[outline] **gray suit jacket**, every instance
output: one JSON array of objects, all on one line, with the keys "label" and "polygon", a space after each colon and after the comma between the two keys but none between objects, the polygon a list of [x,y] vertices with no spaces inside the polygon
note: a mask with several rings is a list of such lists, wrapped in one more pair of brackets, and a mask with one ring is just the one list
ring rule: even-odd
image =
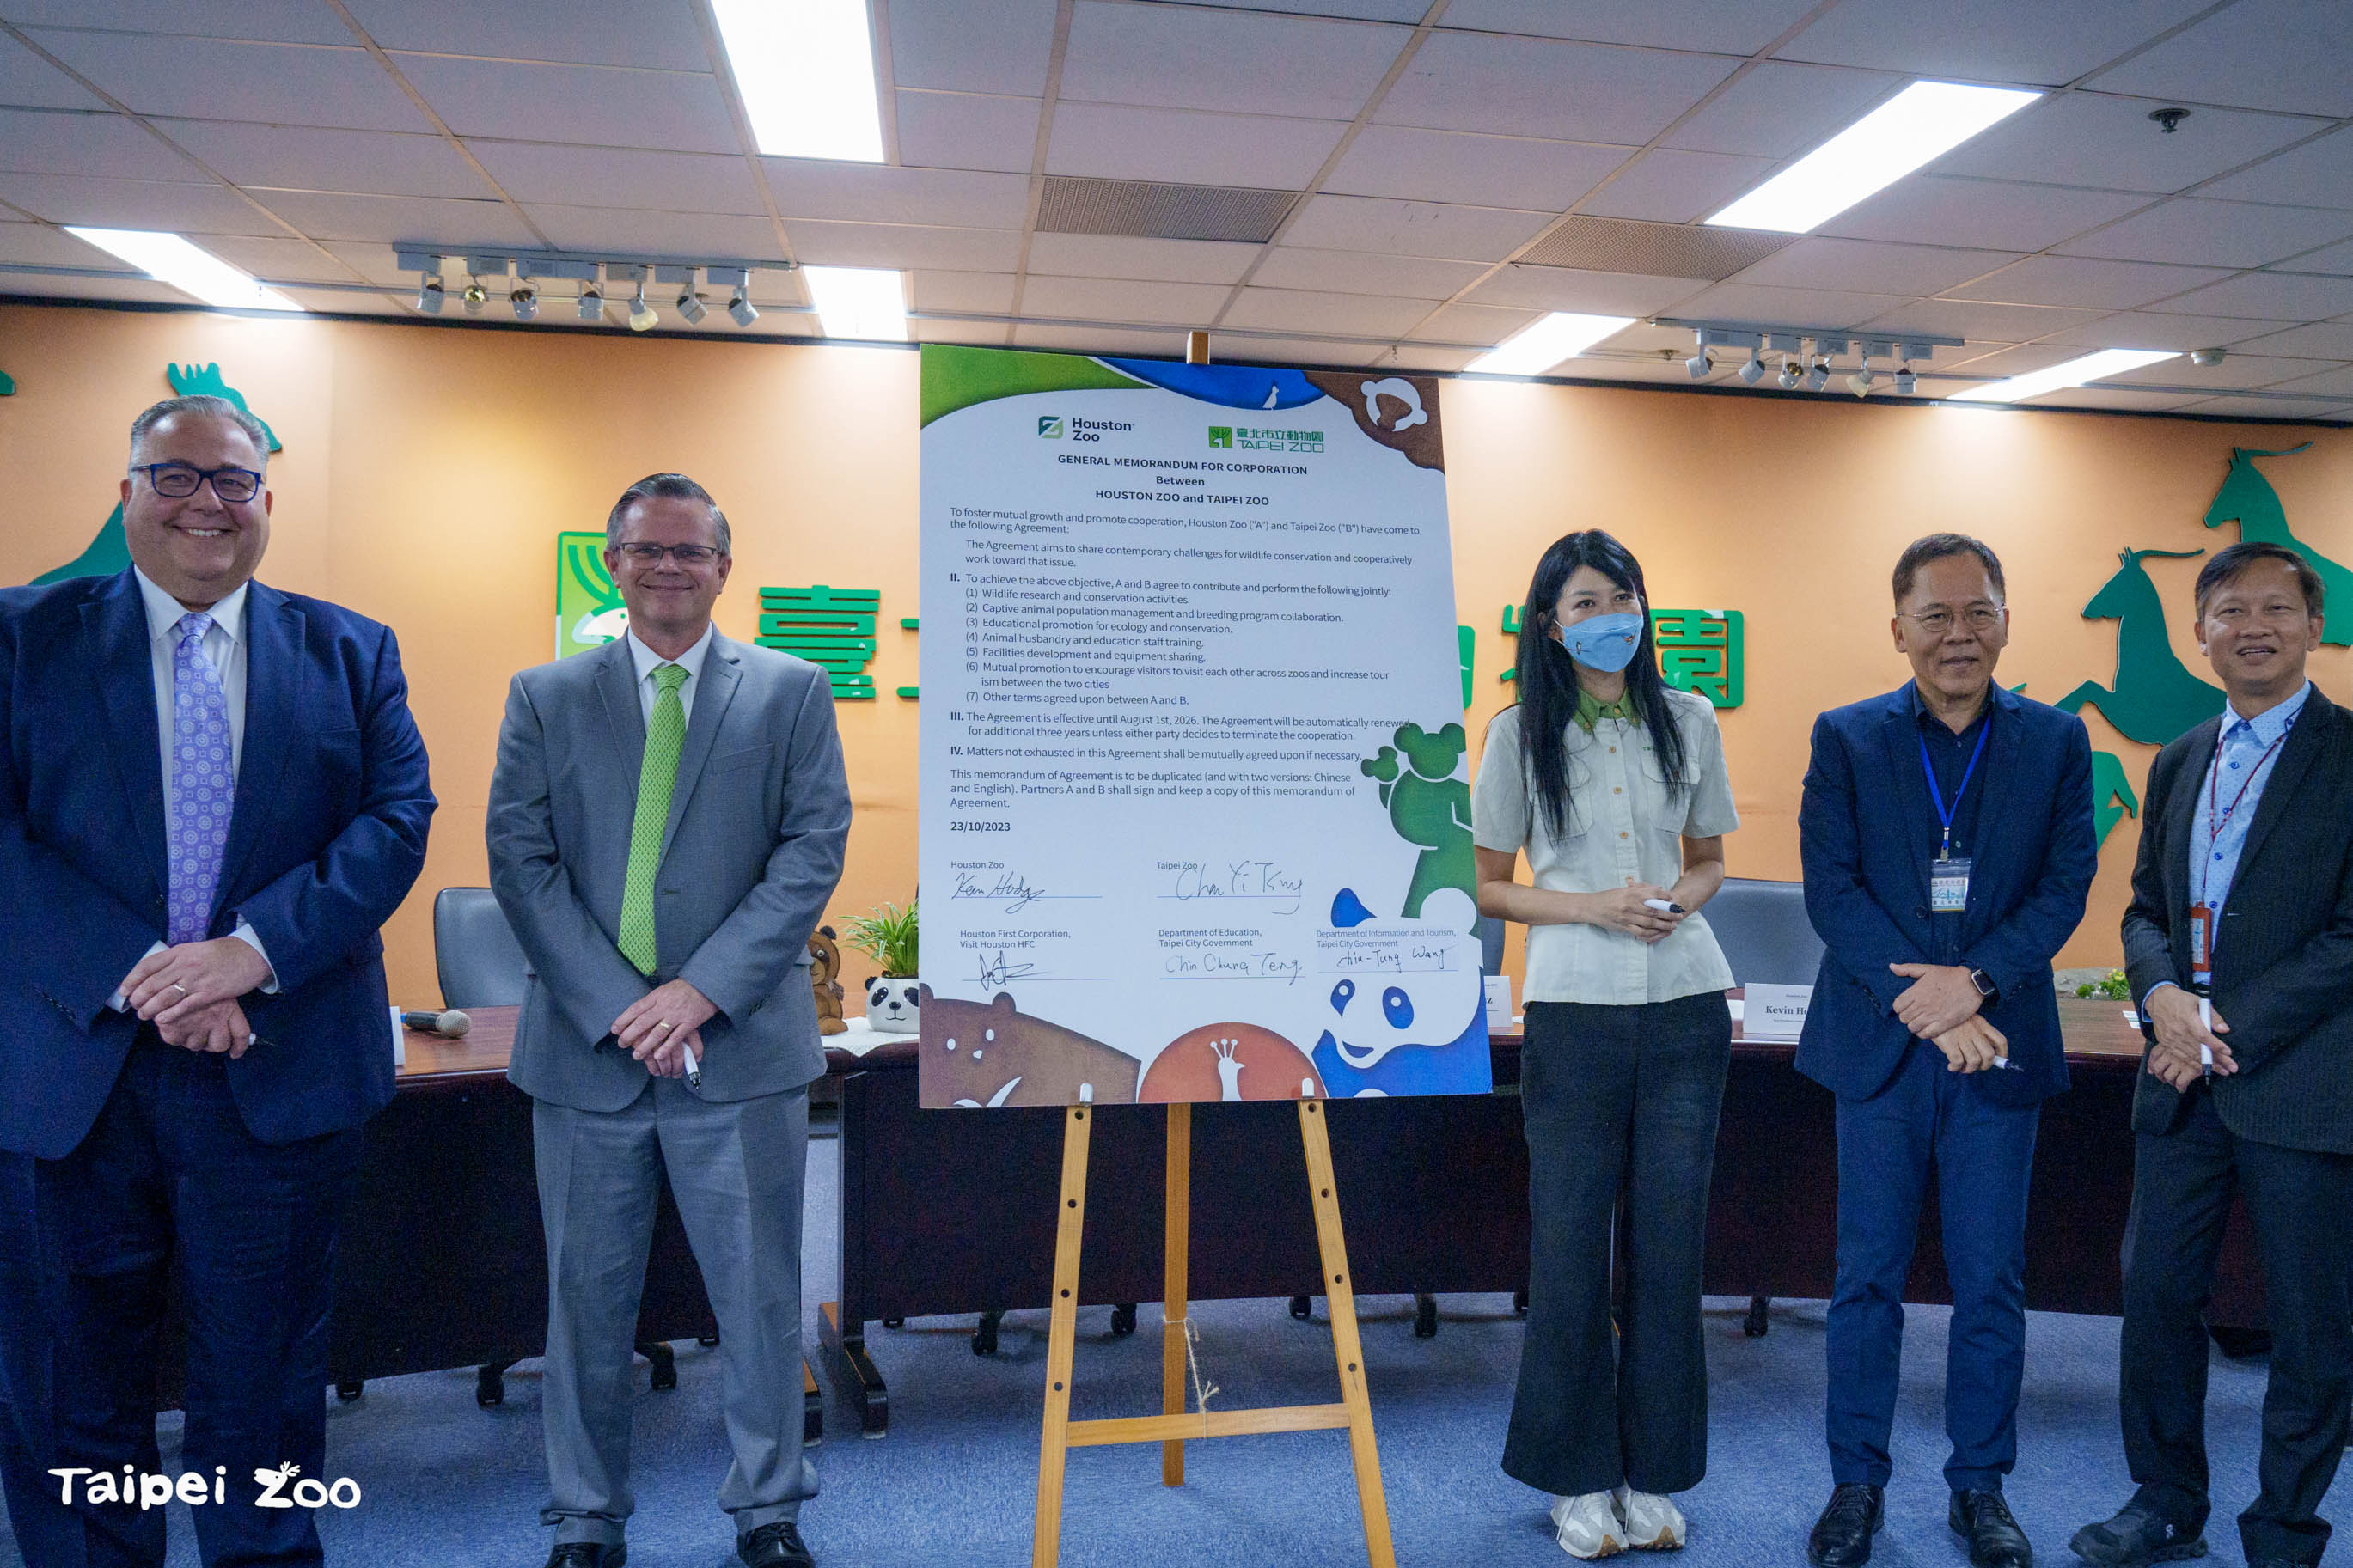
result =
[{"label": "gray suit jacket", "polygon": [[839,880],[851,812],[828,677],[808,661],[714,635],[695,693],[670,804],[656,888],[657,968],[649,981],[616,946],[646,731],[626,640],[519,673],[512,681],[486,819],[491,884],[531,966],[509,1077],[533,1098],[588,1111],[623,1110],[645,1089],[648,1069],[609,1042],[613,1020],[656,984],[682,976],[719,1007],[702,1029],[702,1098],[727,1102],[783,1091],[814,1081],[825,1069],[807,968],[807,941]]}]

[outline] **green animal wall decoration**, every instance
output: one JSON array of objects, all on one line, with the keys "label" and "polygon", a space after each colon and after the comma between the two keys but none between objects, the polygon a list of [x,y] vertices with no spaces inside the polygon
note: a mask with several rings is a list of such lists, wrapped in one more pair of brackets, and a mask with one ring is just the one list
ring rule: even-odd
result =
[{"label": "green animal wall decoration", "polygon": [[2225,692],[2192,673],[2172,650],[2163,601],[2140,563],[2148,558],[2189,559],[2204,552],[2127,549],[2118,554],[2123,564],[2083,609],[2084,618],[2118,621],[2117,651],[2114,689],[2085,680],[2055,704],[2070,713],[2092,706],[2131,742],[2160,746],[2222,710]]},{"label": "green animal wall decoration", "polygon": [[[167,380],[176,395],[183,396],[207,395],[222,397],[242,412],[252,413],[239,390],[226,384],[217,363],[196,366],[167,365]],[[269,453],[282,451],[282,444],[266,422],[262,422]]]},{"label": "green animal wall decoration", "polygon": [[2122,759],[2113,752],[2099,751],[2093,753],[2092,792],[2095,816],[2096,845],[2103,845],[2111,831],[2126,815],[2137,818],[2139,803]]},{"label": "green animal wall decoration", "polygon": [[0,396],[15,395],[16,392],[16,384],[12,377],[0,371]]},{"label": "green animal wall decoration", "polygon": [[[2241,542],[2255,541],[2283,545],[2303,555],[2323,580],[2325,604],[2353,606],[2353,573],[2311,547],[2291,531],[2276,490],[2254,463],[2256,458],[2292,456],[2310,448],[2311,442],[2278,450],[2235,448],[2226,477],[2204,517],[2204,525],[2211,530],[2231,521],[2239,523]],[[2322,640],[2327,645],[2353,646],[2353,613],[2340,613],[2329,618]]]}]

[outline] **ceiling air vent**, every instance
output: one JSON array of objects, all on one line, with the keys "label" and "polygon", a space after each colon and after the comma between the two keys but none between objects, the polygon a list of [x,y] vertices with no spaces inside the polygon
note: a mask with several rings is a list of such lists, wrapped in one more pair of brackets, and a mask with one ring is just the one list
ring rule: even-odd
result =
[{"label": "ceiling air vent", "polygon": [[1263,243],[1270,239],[1299,196],[1295,192],[1049,175],[1046,179],[1036,228],[1041,232],[1180,239]]},{"label": "ceiling air vent", "polygon": [[1796,235],[1666,223],[1571,216],[1518,259],[1525,264],[1609,272],[1721,280],[1792,243]]}]

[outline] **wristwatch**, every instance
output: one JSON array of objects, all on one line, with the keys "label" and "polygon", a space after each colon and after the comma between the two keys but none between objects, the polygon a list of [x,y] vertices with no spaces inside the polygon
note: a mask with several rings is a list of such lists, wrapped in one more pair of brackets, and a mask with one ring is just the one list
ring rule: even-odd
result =
[{"label": "wristwatch", "polygon": [[1980,967],[1968,969],[1968,976],[1985,1005],[1998,1005],[2001,998],[1999,987],[1990,976]]}]

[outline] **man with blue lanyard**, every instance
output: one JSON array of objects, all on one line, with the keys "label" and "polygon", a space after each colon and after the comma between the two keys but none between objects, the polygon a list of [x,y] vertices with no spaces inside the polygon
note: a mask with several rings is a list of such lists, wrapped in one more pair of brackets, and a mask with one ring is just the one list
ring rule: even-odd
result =
[{"label": "man with blue lanyard", "polygon": [[2096,1568],[2121,1568],[2201,1555],[2211,1495],[2202,1423],[2209,1350],[2201,1319],[2233,1194],[2243,1201],[2262,1262],[2273,1342],[2255,1500],[2238,1517],[2242,1546],[2253,1568],[2312,1568],[2331,1531],[2317,1513],[2346,1447],[2353,1389],[2353,717],[2314,689],[2305,666],[2323,630],[2323,581],[2300,555],[2274,543],[2242,542],[2213,556],[2196,579],[2197,637],[2229,696],[2225,710],[2165,747],[2151,770],[2124,939],[2129,980],[2151,1042],[2133,1106],[2136,1182],[2124,1249],[2125,1294],[2119,1390],[2126,1458],[2137,1491],[2116,1517],[2077,1531],[2072,1548]]},{"label": "man with blue lanyard", "polygon": [[2096,865],[2087,733],[2077,718],[2001,689],[1993,676],[2010,626],[2000,563],[1982,542],[1945,532],[1914,542],[1894,571],[1894,642],[1915,679],[1897,691],[1820,715],[1799,819],[1808,910],[1826,947],[1799,1045],[1797,1068],[1835,1092],[1839,1169],[1837,1272],[1828,1322],[1828,1437],[1834,1489],[1808,1541],[1813,1568],[1861,1568],[1883,1523],[1902,1343],[1903,1295],[1932,1171],[1939,1192],[1943,1251],[1953,1302],[1946,1377],[1947,1522],[1978,1568],[2031,1568],[2032,1548],[2002,1499],[2003,1478],[2013,1468],[2024,1335],[2023,1278],[2027,1196],[2042,1101],[2068,1087],[2051,962],[2081,921]]}]

